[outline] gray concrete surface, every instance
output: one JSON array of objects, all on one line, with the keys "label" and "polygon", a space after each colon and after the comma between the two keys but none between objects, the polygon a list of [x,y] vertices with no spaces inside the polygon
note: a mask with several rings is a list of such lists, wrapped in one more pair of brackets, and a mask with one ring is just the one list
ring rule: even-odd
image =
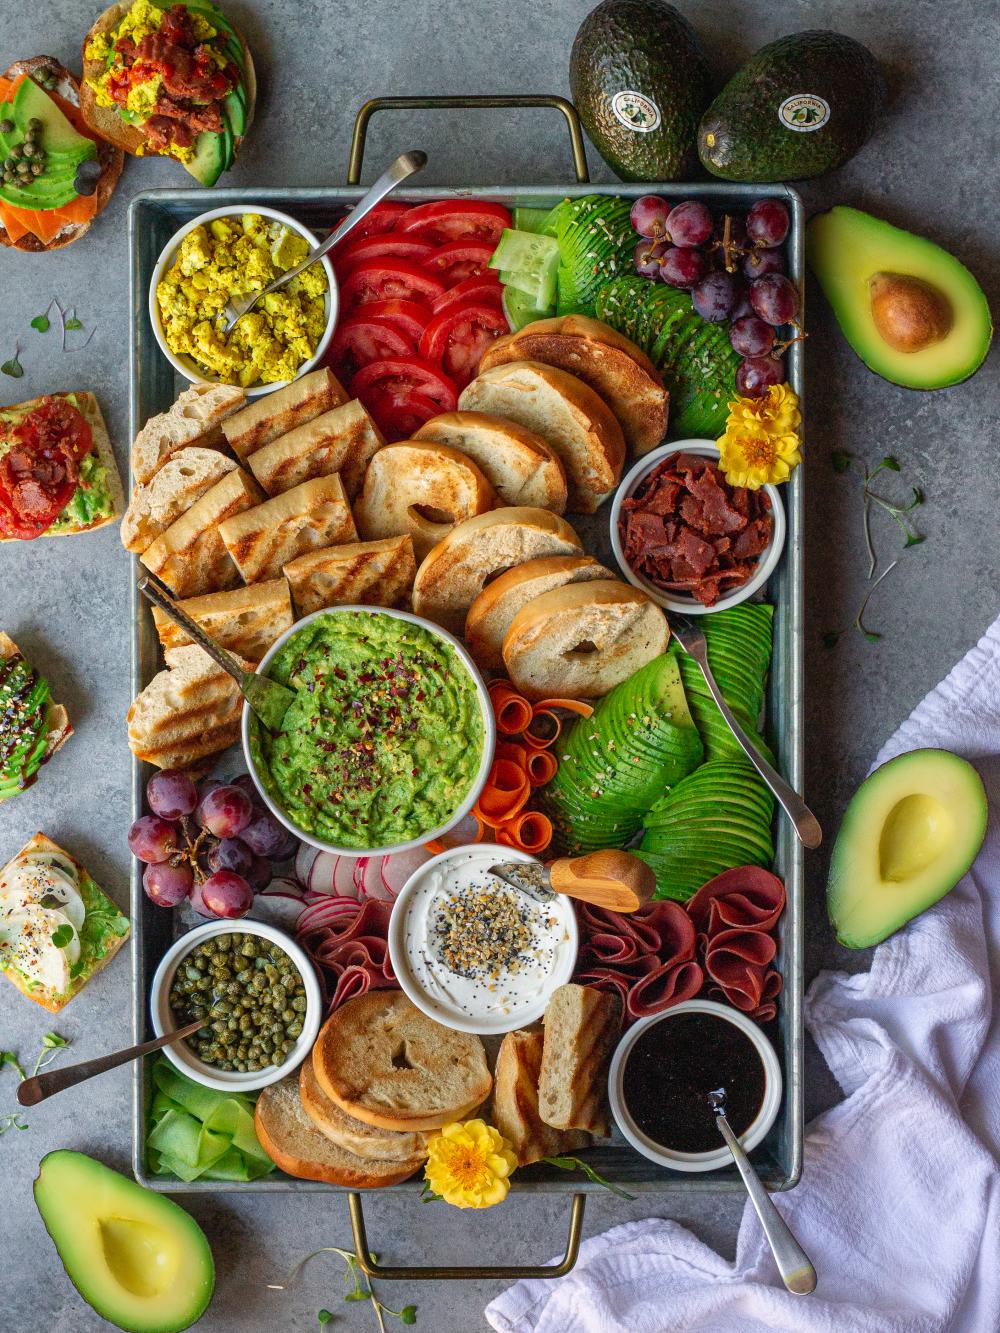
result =
[{"label": "gray concrete surface", "polygon": [[[997,355],[971,383],[934,394],[907,393],[869,374],[844,344],[820,298],[810,294],[808,353],[808,795],[830,832],[879,745],[1000,611]],[[230,180],[239,186],[342,184],[353,112],[371,94],[565,90],[569,46],[591,0],[536,0],[500,7],[481,0],[438,0],[390,7],[367,0],[262,0],[257,6],[238,0],[230,6],[255,52],[261,85],[256,127]],[[804,190],[810,208],[850,201],[952,246],[996,299],[998,280],[995,191],[998,33],[989,5],[958,0],[947,7],[909,0],[890,7],[802,0],[790,10],[752,0],[679,1],[710,48],[720,77],[762,43],[793,29],[829,26],[867,41],[887,64],[894,91],[893,111],[873,142],[843,171]],[[38,827],[74,848],[125,903],[127,896],[128,755],[122,719],[128,704],[127,562],[114,529],[90,537],[3,547],[0,556],[0,624],[41,664],[74,718],[77,734],[33,790],[0,809],[0,858],[5,859]],[[0,379],[3,402],[61,388],[91,387],[102,400],[122,463],[127,453],[126,202],[142,187],[186,185],[187,175],[165,163],[129,161],[113,203],[83,243],[47,256],[0,252],[0,362],[20,343],[23,380]],[[189,1203],[213,1241],[220,1272],[216,1300],[200,1326],[213,1332],[314,1329],[316,1310],[329,1305],[342,1329],[374,1329],[371,1310],[341,1303],[339,1260],[318,1259],[290,1295],[266,1291],[310,1248],[349,1243],[346,1208],[339,1199],[223,1196]],[[2,1136],[2,1325],[26,1333],[92,1333],[107,1326],[81,1303],[64,1276],[31,1202],[31,1181],[40,1157],[50,1148],[74,1145],[126,1170],[129,1158],[128,1075],[122,1070],[27,1115],[28,1131]],[[432,153],[427,183],[566,181],[571,165],[560,118],[545,111],[505,115],[376,117],[369,140],[372,165],[418,142]],[[372,1242],[381,1254],[402,1261],[538,1260],[562,1247],[567,1204],[561,1199],[522,1199],[479,1218],[376,1197],[366,1204]],[[877,645],[847,633],[834,651],[822,647],[822,632],[850,622],[865,586],[858,487],[829,467],[835,447],[871,460],[893,451],[904,468],[897,486],[919,485],[928,499],[918,518],[927,543],[907,553],[870,608],[870,623],[884,634]],[[128,967],[123,956],[56,1020],[5,989],[0,1004],[0,1044],[33,1059],[42,1035],[53,1026],[72,1039],[74,1059],[127,1043],[130,1030]],[[95,10],[83,0],[52,0],[45,6],[8,4],[0,32],[0,66],[43,50],[73,65]],[[588,1203],[587,1234],[650,1211],[675,1218],[732,1256],[742,1207],[737,1199],[708,1196],[689,1202],[654,1198],[630,1206],[602,1197]],[[390,1306],[416,1300],[424,1333],[469,1333],[486,1327],[482,1312],[495,1284],[430,1285],[383,1292]],[[834,946],[823,911],[824,853],[808,861],[807,968],[866,965]],[[93,338],[84,351],[62,355],[54,333],[39,335],[28,324],[55,297],[73,306]],[[837,1098],[821,1061],[810,1051],[806,1097],[809,1116]],[[0,1114],[13,1106],[14,1076],[0,1071]],[[888,550],[897,534],[887,523],[878,536]],[[609,178],[591,149],[594,179]]]}]

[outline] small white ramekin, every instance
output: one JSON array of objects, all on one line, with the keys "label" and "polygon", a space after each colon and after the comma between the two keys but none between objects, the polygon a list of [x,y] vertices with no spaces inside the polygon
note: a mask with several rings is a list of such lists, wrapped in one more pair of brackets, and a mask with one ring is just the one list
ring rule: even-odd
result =
[{"label": "small white ramekin", "polygon": [[285,952],[300,974],[305,985],[307,1006],[303,1019],[303,1030],[284,1063],[254,1072],[225,1071],[202,1062],[187,1041],[176,1042],[163,1048],[163,1052],[178,1070],[205,1086],[221,1091],[248,1092],[258,1090],[277,1081],[298,1067],[310,1052],[318,1034],[322,1017],[322,997],[314,966],[301,947],[282,930],[261,921],[242,919],[211,921],[186,933],[167,951],[155,972],[150,993],[151,1020],[156,1035],[160,1036],[181,1024],[169,1007],[169,992],[177,968],[190,951],[206,939],[223,934],[241,933],[258,935],[276,944]]},{"label": "small white ramekin", "polygon": [[451,634],[429,620],[401,610],[361,605],[344,605],[319,610],[299,620],[276,640],[256,669],[259,674],[265,674],[275,656],[297,632],[320,616],[357,615],[379,615],[407,621],[421,627],[444,641],[452,648],[469,675],[476,689],[483,725],[483,752],[479,768],[466,797],[447,821],[402,843],[370,848],[342,847],[324,840],[298,827],[272,798],[259,774],[251,751],[249,735],[250,708],[244,702],[241,723],[242,744],[248,771],[268,809],[291,832],[301,840],[322,851],[349,858],[390,855],[417,847],[446,834],[470,812],[485,785],[492,764],[496,740],[495,718],[487,689],[482,676],[463,644]]},{"label": "small white ramekin", "polygon": [[709,440],[683,440],[665,444],[643,456],[624,477],[613,499],[610,514],[610,539],[614,555],[623,575],[630,584],[644,592],[665,610],[690,615],[708,614],[740,604],[762,588],[778,564],[785,543],[787,527],[784,506],[777,487],[767,484],[762,488],[770,499],[773,521],[772,539],[758,559],[756,570],[747,582],[722,597],[711,606],[706,606],[693,597],[678,593],[669,593],[639,575],[626,560],[619,533],[619,522],[624,500],[632,495],[652,470],[671,455],[682,452],[718,460],[721,455],[716,445]]},{"label": "small white ramekin", "polygon": [[[303,224],[287,214],[262,205],[248,205],[239,209],[231,205],[206,212],[193,219],[174,234],[158,256],[151,278],[148,297],[148,309],[151,326],[160,349],[175,371],[193,383],[218,383],[223,382],[204,375],[189,357],[173,353],[167,345],[156,297],[157,287],[174,258],[180,243],[193,229],[224,217],[241,217],[247,213],[258,214],[281,223],[303,238],[314,248],[319,244],[317,237]],[[302,364],[294,378],[299,378],[316,367],[328,347],[334,333],[339,310],[339,299],[337,282],[329,256],[320,261],[327,279],[325,329],[313,357]],[[290,381],[278,381],[273,383],[251,385],[245,391],[248,397],[262,396],[285,386]]]},{"label": "small white ramekin", "polygon": [[[660,1144],[643,1133],[631,1117],[623,1098],[624,1068],[630,1053],[638,1038],[652,1026],[686,1014],[707,1013],[732,1023],[751,1039],[761,1059],[765,1073],[764,1093],[761,1107],[755,1119],[740,1137],[740,1142],[748,1153],[759,1145],[772,1127],[779,1111],[782,1097],[782,1076],[779,1061],[772,1045],[757,1024],[739,1010],[710,1000],[695,999],[677,1005],[663,1012],[638,1021],[628,1031],[615,1050],[608,1073],[609,1100],[616,1124],[627,1141],[642,1155],[661,1166],[688,1173],[705,1172],[732,1165],[732,1154],[720,1137],[719,1149],[701,1153],[680,1152]],[[720,1070],[720,1079],[726,1071]]]}]

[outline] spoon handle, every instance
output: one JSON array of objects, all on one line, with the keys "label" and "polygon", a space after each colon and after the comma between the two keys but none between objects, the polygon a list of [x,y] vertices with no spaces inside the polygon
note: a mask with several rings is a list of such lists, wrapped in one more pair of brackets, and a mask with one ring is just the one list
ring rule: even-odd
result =
[{"label": "spoon handle", "polygon": [[223,670],[230,674],[244,692],[246,688],[246,678],[249,674],[242,667],[237,659],[213,639],[190,617],[176,603],[160,580],[151,574],[145,574],[138,583],[138,590],[151,602],[158,607],[185,631],[195,643],[204,649]]},{"label": "spoon handle", "polygon": [[763,1228],[781,1277],[787,1289],[794,1294],[809,1294],[815,1289],[818,1277],[810,1260],[780,1214],[724,1115],[716,1112],[717,1124],[731,1151],[750,1198]]},{"label": "spoon handle", "polygon": [[86,1061],[56,1069],[27,1078],[20,1083],[17,1090],[17,1100],[23,1106],[32,1106],[64,1090],[191,1035],[204,1025],[205,1020],[201,1019],[150,1041]]},{"label": "spoon handle", "polygon": [[550,885],[556,892],[621,913],[632,913],[650,900],[656,887],[655,873],[645,862],[625,851],[601,850],[574,858],[560,858],[549,865]]}]

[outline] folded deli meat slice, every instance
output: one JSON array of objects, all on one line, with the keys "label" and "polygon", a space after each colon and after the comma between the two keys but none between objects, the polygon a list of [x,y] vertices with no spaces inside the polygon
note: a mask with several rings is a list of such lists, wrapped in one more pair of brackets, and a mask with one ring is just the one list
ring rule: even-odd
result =
[{"label": "folded deli meat slice", "polygon": [[[288,584],[282,578],[179,602],[180,608],[222,646],[254,663],[258,663],[280,634],[291,628],[294,620]],[[181,647],[192,643],[187,634],[177,623],[158,608],[153,607],[153,617],[163,649]]]},{"label": "folded deli meat slice", "polygon": [[567,502],[567,485],[565,471],[559,457],[542,436],[510,420],[478,411],[464,411],[443,414],[432,418],[417,430],[414,439],[435,441],[467,454],[484,474],[505,505],[542,507],[559,514],[564,512]]},{"label": "folded deli meat slice", "polygon": [[696,930],[686,910],[676,902],[664,901],[645,905],[629,916],[581,902],[577,907],[581,944],[574,981],[615,994],[623,1001],[626,1018],[632,1021],[652,1015],[697,995],[703,986],[704,973],[696,958]]},{"label": "folded deli meat slice", "polygon": [[275,496],[309,480],[339,472],[348,500],[354,501],[360,493],[365,471],[373,455],[384,443],[383,437],[359,400],[351,400],[284,434],[249,456],[248,465],[268,495]]},{"label": "folded deli meat slice", "polygon": [[255,506],[262,498],[262,493],[254,480],[242,468],[237,468],[212,487],[180,518],[162,533],[140,557],[143,564],[166,583],[176,597],[185,598],[233,588],[240,584],[240,572],[226,548],[221,532],[225,520]]},{"label": "folded deli meat slice", "polygon": [[776,1000],[782,986],[782,976],[772,964],[777,950],[774,932],[785,905],[785,890],[781,879],[761,867],[749,865],[724,871],[702,886],[688,902],[687,912],[698,932],[698,940],[711,997],[723,999],[761,1023],[775,1018]]},{"label": "folded deli meat slice", "polygon": [[160,768],[193,768],[201,766],[207,758],[227,748],[238,740],[243,700],[235,681],[197,645],[170,649],[164,654],[168,669],[158,673],[133,702],[127,714],[129,746],[135,756]]},{"label": "folded deli meat slice", "polygon": [[357,604],[394,608],[405,604],[412,587],[416,566],[412,537],[405,535],[376,541],[347,543],[308,553],[286,564],[283,571],[290,586],[297,614],[301,617],[320,609],[337,605]]},{"label": "folded deli meat slice", "polygon": [[357,534],[349,505],[339,476],[335,475],[304,483],[235,516],[220,525],[221,537],[232,560],[247,583],[279,577],[284,564],[309,551],[356,539]]},{"label": "folded deli meat slice", "polygon": [[224,422],[223,431],[230,446],[241,460],[246,461],[251,455],[271,442],[347,401],[348,395],[332,372],[324,367],[300,377],[282,389],[261,397]]}]

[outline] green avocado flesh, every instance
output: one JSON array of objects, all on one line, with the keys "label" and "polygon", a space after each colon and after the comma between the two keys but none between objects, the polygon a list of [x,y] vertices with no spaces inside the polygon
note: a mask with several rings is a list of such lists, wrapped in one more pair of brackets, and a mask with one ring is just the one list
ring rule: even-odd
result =
[{"label": "green avocado flesh", "polygon": [[635,240],[630,218],[630,206],[627,201],[607,196],[589,195],[574,199],[567,199],[553,209],[546,228],[557,241],[559,253],[556,301],[558,315],[573,313],[592,316],[596,313],[596,299],[602,286],[619,274],[631,271]]},{"label": "green avocado flesh", "polygon": [[839,941],[849,948],[865,948],[879,943],[947,894],[971,867],[985,836],[988,813],[986,794],[978,773],[967,761],[945,750],[921,749],[898,756],[875,770],[863,783],[849,803],[833,849],[827,889],[828,912]]},{"label": "green avocado flesh", "polygon": [[82,1153],[60,1149],[43,1157],[34,1186],[34,1200],[68,1275],[85,1301],[108,1322],[131,1333],[178,1333],[196,1323],[207,1307],[213,1294],[215,1277],[212,1254],[201,1227],[181,1208],[165,1196],[150,1191]]},{"label": "green avocado flesh", "polygon": [[[702,618],[710,668],[724,698],[757,748],[771,761],[773,756],[757,729],[764,702],[764,690],[771,656],[773,607],[764,603],[746,603],[718,611]],[[678,652],[678,664],[691,712],[702,738],[707,759],[743,758],[743,752],[714,702],[701,671],[693,659],[683,652]]]},{"label": "green avocado flesh", "polygon": [[77,198],[74,180],[80,162],[97,156],[96,144],[76,130],[55,102],[30,79],[25,79],[19,86],[12,103],[2,104],[3,118],[14,120],[15,130],[0,137],[0,150],[6,156],[14,145],[23,141],[29,120],[35,117],[43,123],[42,143],[48,156],[46,170],[39,177],[30,177],[25,185],[8,185],[0,183],[0,200],[16,207],[44,210],[62,207]]},{"label": "green avocado flesh", "polygon": [[0,660],[0,802],[16,795],[32,783],[44,759],[48,745],[46,728],[49,712],[50,688],[46,679],[33,670],[23,657],[18,654],[8,659]]},{"label": "green avocado flesh", "polygon": [[[986,297],[973,275],[954,256],[927,239],[901,229],[857,209],[839,206],[813,218],[807,226],[807,257],[844,334],[854,351],[872,371],[888,380],[910,388],[935,389],[962,382],[977,370],[988,353],[992,336],[992,323]],[[917,350],[903,351],[886,341],[876,324],[872,308],[872,280],[878,275],[896,275],[920,281],[939,293],[950,310],[952,325],[944,336]]]},{"label": "green avocado flesh", "polygon": [[109,518],[114,507],[107,470],[96,453],[90,453],[81,462],[77,490],[65,507],[47,531],[52,533],[89,527],[103,519]]}]

